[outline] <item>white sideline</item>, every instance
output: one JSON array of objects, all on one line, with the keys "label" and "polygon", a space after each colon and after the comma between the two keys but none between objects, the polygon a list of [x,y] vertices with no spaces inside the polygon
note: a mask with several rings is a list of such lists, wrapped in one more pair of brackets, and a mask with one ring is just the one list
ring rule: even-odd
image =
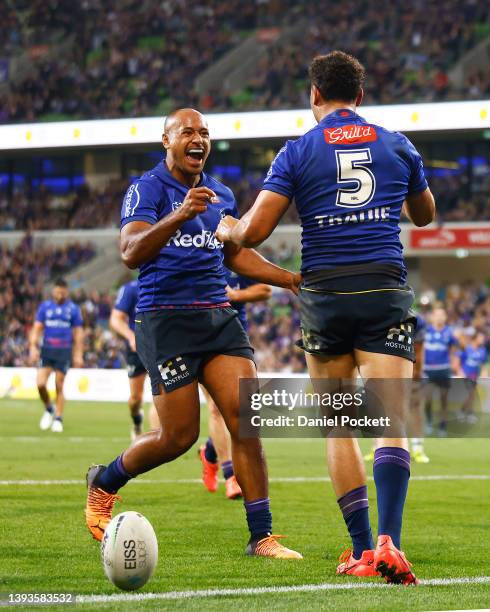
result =
[{"label": "white sideline", "polygon": [[[138,602],[150,600],[177,600],[182,599],[254,595],[287,593],[296,592],[312,592],[358,589],[401,588],[394,585],[389,585],[385,583],[362,583],[341,582],[337,583],[309,584],[291,586],[261,587],[250,588],[193,590],[153,593],[128,594],[118,593],[110,595],[98,595],[76,596],[76,604],[100,604],[118,602]],[[490,583],[490,576],[482,576],[478,577],[429,579],[420,581],[420,586],[443,586],[485,584]]]},{"label": "white sideline", "polygon": [[[11,486],[15,485],[28,486],[71,485],[81,485],[85,484],[85,480],[81,479],[51,480],[20,479],[18,480],[0,480],[0,486]],[[464,474],[462,475],[430,475],[412,476],[410,481],[450,481],[454,480],[458,481],[469,480],[490,480],[490,475],[486,474]],[[198,484],[203,481],[199,478],[193,479],[135,479],[130,481],[130,484]],[[297,483],[320,482],[330,482],[330,478],[326,477],[303,477],[271,477],[268,482],[277,483]],[[374,480],[371,476],[367,480]]]}]

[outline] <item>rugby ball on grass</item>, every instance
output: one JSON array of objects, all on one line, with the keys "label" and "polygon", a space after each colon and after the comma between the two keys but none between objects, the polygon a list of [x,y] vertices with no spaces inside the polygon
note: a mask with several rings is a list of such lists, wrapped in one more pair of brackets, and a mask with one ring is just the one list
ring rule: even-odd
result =
[{"label": "rugby ball on grass", "polygon": [[144,586],[151,576],[157,563],[158,557],[158,542],[152,526],[148,520],[138,512],[128,511],[116,515],[111,521],[105,531],[101,546],[101,556],[105,574],[112,583],[120,589],[128,591],[136,590]]}]

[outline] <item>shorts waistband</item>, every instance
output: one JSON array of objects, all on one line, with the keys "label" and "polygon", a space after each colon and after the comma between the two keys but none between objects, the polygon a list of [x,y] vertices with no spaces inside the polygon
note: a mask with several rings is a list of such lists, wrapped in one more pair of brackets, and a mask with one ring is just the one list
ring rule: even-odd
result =
[{"label": "shorts waistband", "polygon": [[335,268],[310,271],[304,273],[302,287],[307,290],[323,291],[344,293],[374,291],[378,290],[409,289],[404,280],[404,273],[400,267],[388,264],[359,264],[355,265],[341,266]]}]

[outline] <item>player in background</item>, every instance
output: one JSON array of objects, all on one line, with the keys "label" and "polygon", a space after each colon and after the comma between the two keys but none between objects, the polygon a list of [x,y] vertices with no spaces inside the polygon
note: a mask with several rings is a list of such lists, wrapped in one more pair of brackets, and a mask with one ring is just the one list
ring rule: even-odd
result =
[{"label": "player in background", "polygon": [[430,323],[426,328],[424,348],[424,374],[429,381],[426,390],[426,402],[425,407],[428,431],[432,433],[433,425],[432,401],[435,388],[439,389],[441,411],[438,426],[438,435],[444,437],[447,433],[448,405],[448,396],[451,382],[452,370],[452,363],[458,342],[451,327],[447,325],[447,314],[443,306],[436,305],[431,312],[429,319]]},{"label": "player in background", "polygon": [[[46,430],[50,428],[54,432],[63,433],[64,394],[63,390],[65,377],[72,360],[74,366],[78,368],[83,367],[83,321],[79,307],[69,299],[68,285],[64,279],[57,279],[52,290],[52,299],[42,302],[37,311],[35,320],[30,337],[30,360],[33,365],[41,362],[37,374],[37,385],[40,397],[45,409],[40,422],[40,430]],[[56,407],[52,405],[47,388],[48,379],[54,370],[55,375]],[[42,337],[42,347],[39,351],[40,338]]]},{"label": "player in background", "polygon": [[[302,282],[299,291],[302,339],[311,379],[335,379],[356,378],[358,371],[363,379],[385,378],[383,399],[389,414],[399,415],[410,398],[400,393],[401,379],[412,379],[414,358],[413,339],[414,316],[410,309],[414,297],[412,289],[406,285],[406,272],[399,235],[399,220],[403,205],[411,220],[418,226],[428,225],[435,216],[435,203],[426,181],[420,156],[405,136],[368,123],[355,112],[363,97],[364,69],[354,57],[338,51],[314,59],[310,67],[311,87],[310,104],[318,125],[296,141],[288,141],[275,158],[253,207],[239,221],[227,216],[216,231],[219,239],[244,247],[256,246],[268,238],[294,198],[302,226]],[[410,456],[407,439],[400,435],[378,439],[373,468],[378,510],[378,546],[373,544],[369,519],[365,469],[357,438],[328,438],[327,455],[329,469],[339,506],[352,539],[353,549],[343,555],[337,573],[372,577],[378,572],[389,582],[412,584],[417,580],[400,547],[402,518],[410,473]]]},{"label": "player in background", "polygon": [[414,336],[415,360],[413,371],[413,380],[410,410],[410,416],[412,435],[410,440],[412,456],[415,462],[425,464],[430,462],[429,458],[425,452],[424,445],[424,429],[425,425],[424,404],[424,395],[422,385],[424,358],[424,350],[425,334],[427,326],[424,317],[419,313],[416,314],[416,330]]},{"label": "player in background", "polygon": [[457,375],[466,379],[468,395],[461,409],[459,420],[471,424],[475,424],[478,420],[474,410],[474,403],[477,391],[478,379],[482,376],[488,376],[488,369],[485,365],[488,359],[488,353],[485,344],[485,335],[475,329],[467,339],[462,339],[463,347],[456,353],[457,363]]},{"label": "player in background", "polygon": [[144,387],[147,372],[137,353],[134,329],[135,329],[135,311],[138,298],[138,289],[137,280],[132,280],[121,286],[118,292],[110,317],[109,323],[111,328],[126,341],[126,360],[130,391],[128,403],[131,418],[133,422],[130,439],[135,440],[143,431],[144,412],[142,407]]},{"label": "player in background", "polygon": [[[205,444],[200,447],[199,456],[202,463],[202,477],[203,483],[207,490],[212,493],[216,492],[218,487],[218,473],[220,464],[225,483],[226,496],[230,499],[235,499],[243,494],[234,474],[231,450],[231,439],[225,423],[215,403],[207,391],[202,387],[209,411],[208,427],[209,436]],[[239,275],[230,270],[226,269],[227,289],[226,287],[227,297],[233,307],[238,313],[239,319],[245,331],[249,330],[246,310],[246,303],[268,300],[272,294],[272,290],[270,286]]]},{"label": "player in background", "polygon": [[121,214],[121,253],[123,261],[130,268],[139,268],[138,286],[139,292],[136,319],[136,342],[138,353],[150,376],[154,400],[160,421],[160,429],[143,434],[125,451],[107,466],[92,466],[87,473],[88,496],[85,514],[87,526],[95,539],[101,540],[111,517],[118,490],[134,477],[175,459],[187,451],[198,440],[200,420],[199,381],[209,391],[224,418],[232,439],[233,464],[243,493],[250,536],[246,551],[250,555],[278,558],[302,559],[300,554],[283,546],[272,532],[266,463],[260,439],[239,437],[239,382],[241,378],[256,378],[253,350],[235,310],[230,307],[226,294],[226,280],[223,265],[256,281],[287,288],[297,293],[300,276],[270,263],[253,250],[221,245],[214,235],[221,217],[237,214],[235,199],[230,189],[202,171],[211,147],[207,122],[200,113],[192,109],[180,109],[166,117],[163,137],[166,159],[130,186],[124,199]]}]

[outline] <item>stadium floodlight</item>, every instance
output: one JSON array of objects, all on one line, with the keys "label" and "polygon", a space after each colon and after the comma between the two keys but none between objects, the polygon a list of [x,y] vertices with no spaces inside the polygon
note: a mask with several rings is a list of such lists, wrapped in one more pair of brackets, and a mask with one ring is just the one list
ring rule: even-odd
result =
[{"label": "stadium floodlight", "polygon": [[[7,150],[102,146],[141,144],[156,144],[158,136],[163,130],[164,117],[149,117],[145,118],[133,118],[18,124],[0,126],[0,150]],[[361,107],[360,112],[369,122],[382,125],[388,129],[405,132],[448,131],[479,129],[486,130],[490,129],[490,100],[477,101],[411,104]],[[314,125],[314,119],[309,109],[294,110],[207,114],[212,140],[223,140],[299,137]]]}]

